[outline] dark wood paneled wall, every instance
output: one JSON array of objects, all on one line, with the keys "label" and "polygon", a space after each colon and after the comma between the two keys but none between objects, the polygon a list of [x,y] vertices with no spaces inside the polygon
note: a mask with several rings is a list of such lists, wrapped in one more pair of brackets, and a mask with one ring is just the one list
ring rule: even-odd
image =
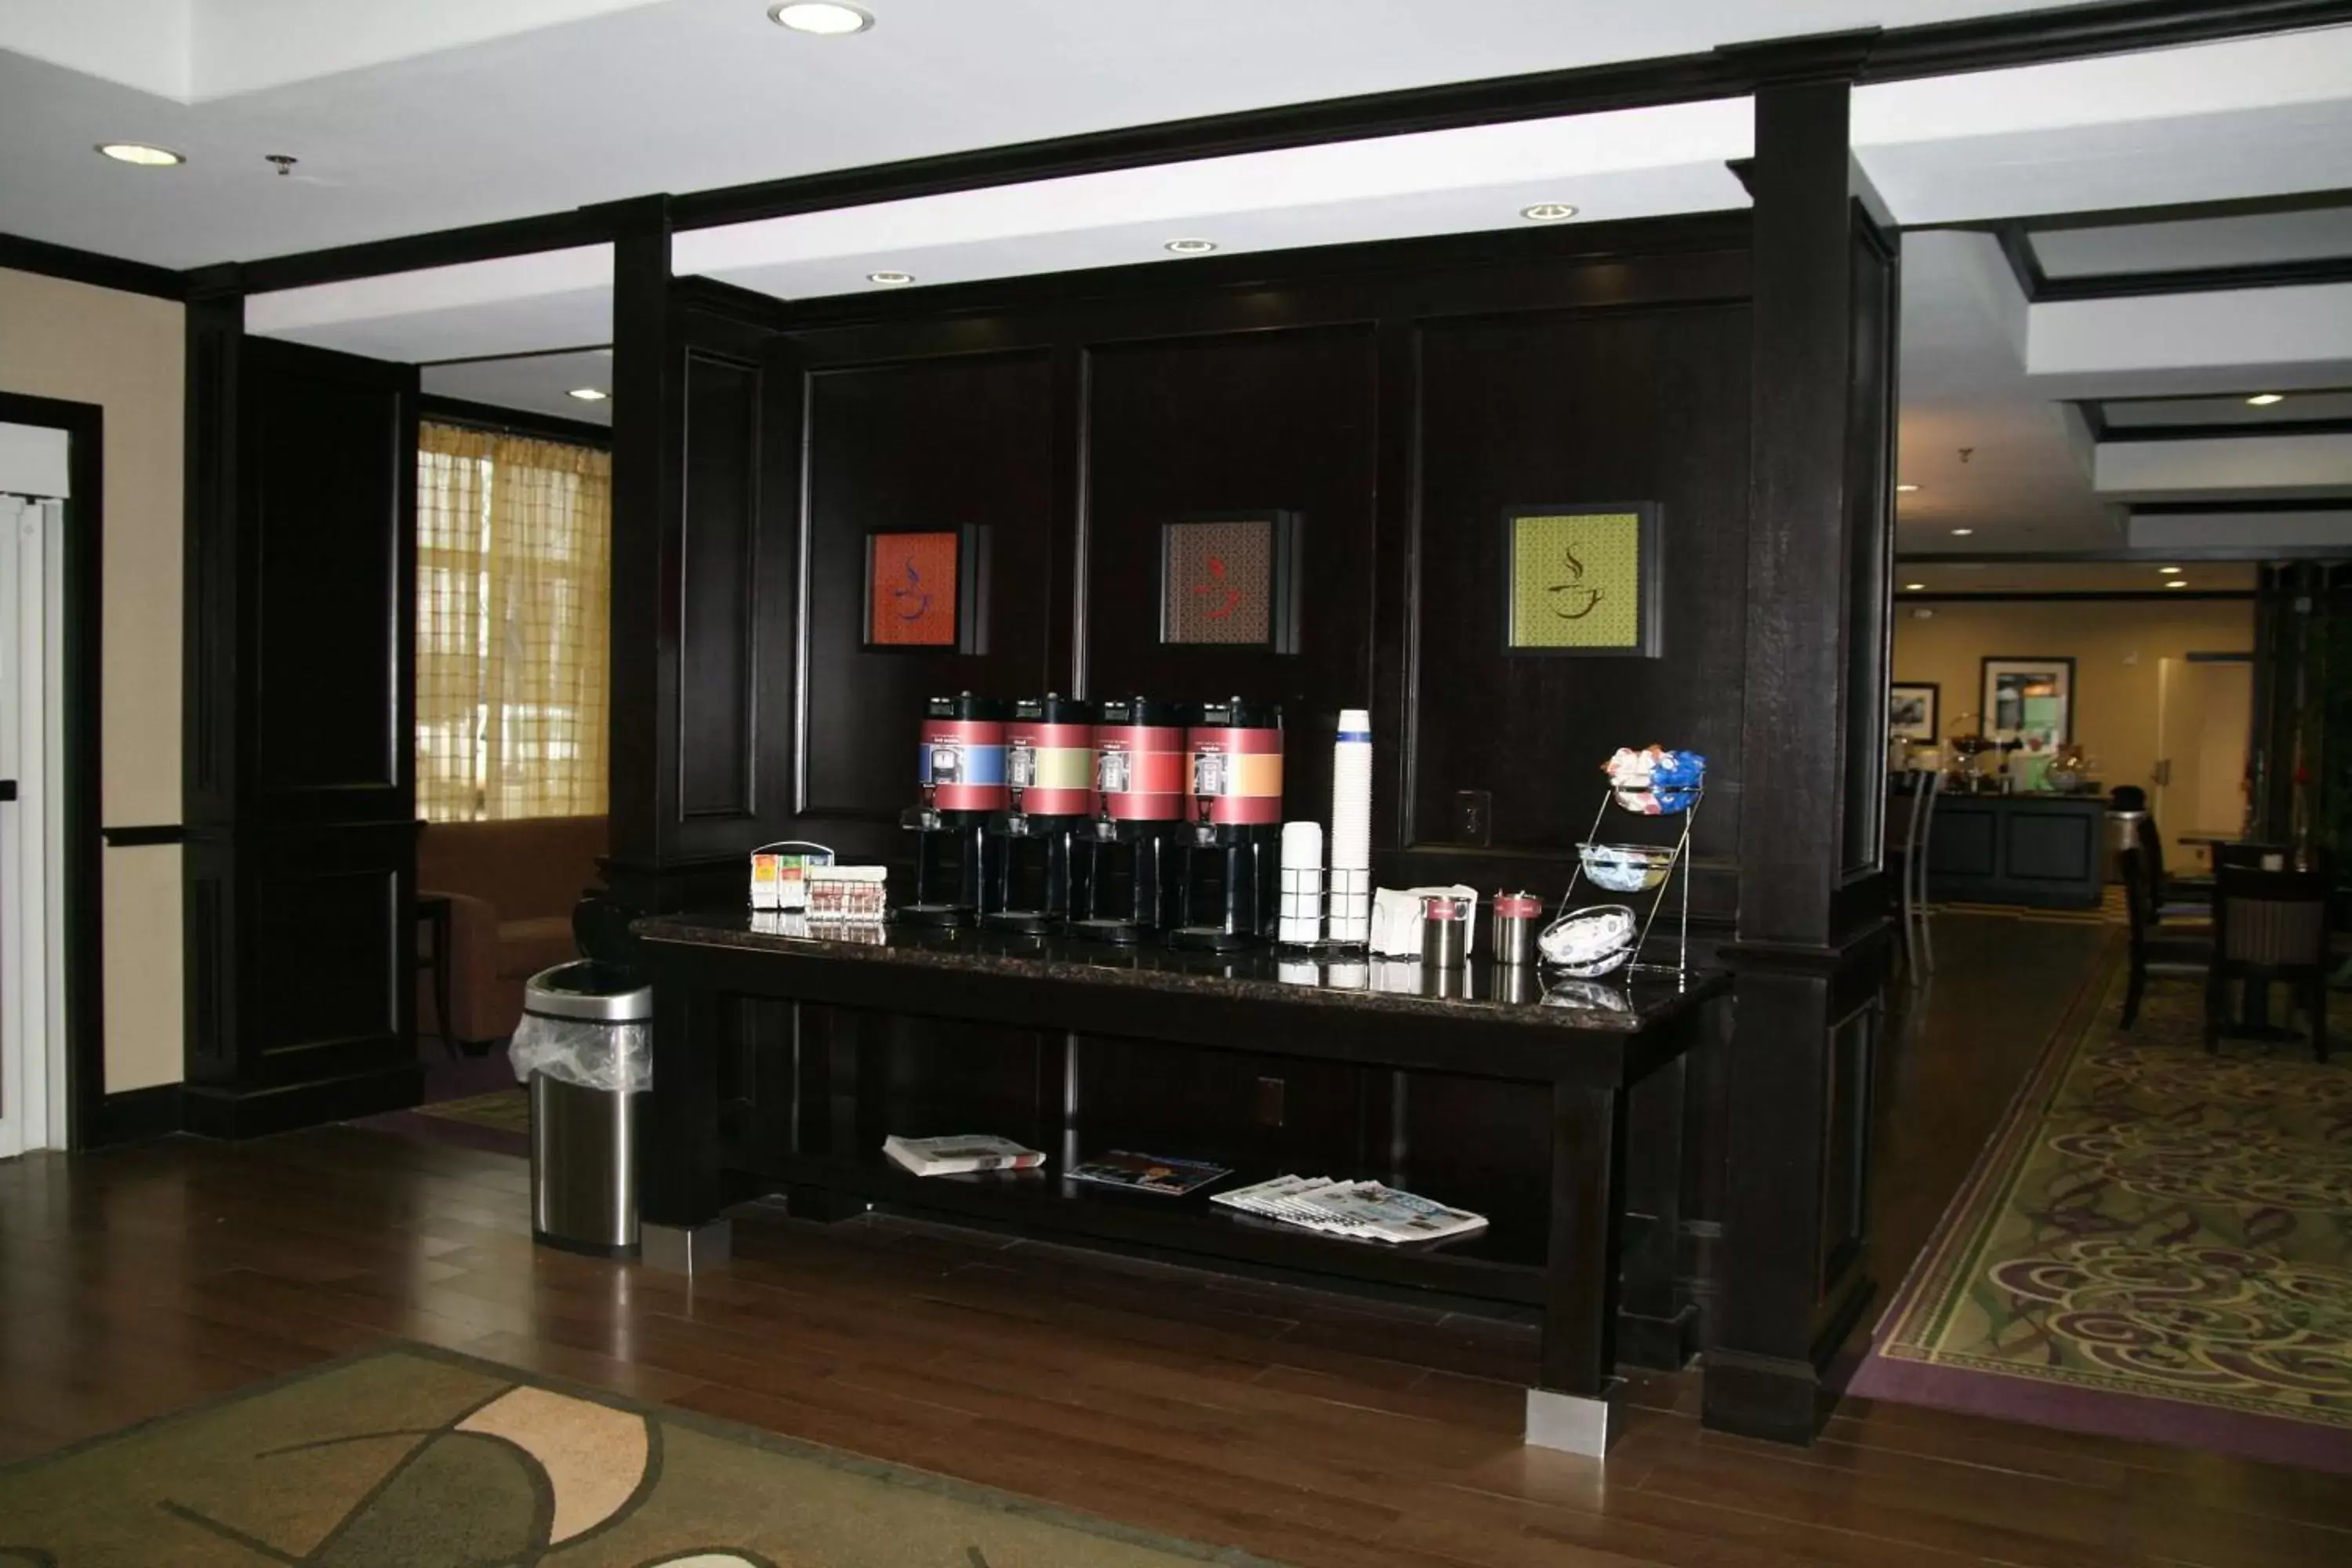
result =
[{"label": "dark wood paneled wall", "polygon": [[[1374,841],[1381,879],[1563,888],[1614,748],[1661,741],[1710,756],[1697,902],[1744,968],[1737,1032],[1691,1062],[1689,1135],[1647,1127],[1641,1156],[1693,1175],[1681,1234],[1732,1370],[1709,1409],[1725,1426],[1801,1437],[1823,1382],[1813,1352],[1868,1291],[1854,1268],[1877,1015],[1868,940],[1876,915],[1875,707],[1885,677],[1894,258],[1847,191],[1843,85],[1776,96],[1759,152],[1759,218],[1733,215],[1228,258],[790,306],[658,271],[666,233],[623,244],[616,412],[616,516],[614,895],[636,908],[740,899],[744,850],[788,836],[898,862],[921,700],[938,692],[1258,696],[1285,706],[1290,812],[1327,816],[1331,728],[1339,708],[1370,704],[1381,742]],[[1023,1036],[986,1054],[934,1023],[812,1012],[748,1046],[720,1161],[756,1172],[763,1139],[811,1137],[807,1109],[877,1072],[911,1106],[984,1053],[1012,1076],[952,1091],[1032,1108],[1069,1073],[1093,1115],[1155,1135],[1165,1115],[1325,1162],[1508,1193],[1545,1191],[1539,1108],[1400,1080],[1261,1085],[1247,1063],[1206,1064],[1133,1042]],[[1502,517],[1507,507],[1640,501],[1663,510],[1663,652],[1655,658],[1511,658],[1501,649]],[[1172,518],[1276,508],[1299,519],[1304,587],[1296,653],[1165,647],[1158,641],[1159,528]],[[959,649],[876,651],[861,646],[868,531],[957,528],[985,565],[985,618]],[[1685,1307],[1651,1303],[1653,1354],[1688,1344]],[[1491,796],[1487,842],[1467,841],[1456,792]]]},{"label": "dark wood paneled wall", "polygon": [[242,335],[234,303],[200,303],[190,310],[191,365],[185,806],[187,1079],[183,1112],[191,1130],[235,1137],[415,1101],[418,1087],[413,1016],[415,835],[413,661],[416,376],[411,368]]},{"label": "dark wood paneled wall", "polygon": [[[1746,218],[1744,215],[1309,251],[788,308],[688,279],[641,309],[667,321],[663,429],[631,433],[635,411],[616,398],[616,451],[676,449],[682,475],[664,547],[625,546],[618,573],[665,599],[626,613],[630,627],[658,632],[656,658],[635,654],[616,587],[616,668],[615,861],[656,871],[637,891],[672,903],[740,880],[735,857],[765,838],[809,837],[861,856],[901,858],[920,702],[934,692],[1148,694],[1183,701],[1238,694],[1281,701],[1289,731],[1286,795],[1297,816],[1328,816],[1330,735],[1340,707],[1371,706],[1385,760],[1374,806],[1384,873],[1559,889],[1600,795],[1599,763],[1617,746],[1657,741],[1701,748],[1715,760],[1702,900],[1728,919],[1738,789],[1750,350]],[[1664,656],[1654,659],[1509,658],[1501,652],[1497,580],[1507,505],[1639,500],[1664,508]],[[1304,588],[1296,654],[1164,646],[1158,640],[1160,526],[1170,519],[1272,508],[1299,518]],[[870,650],[862,646],[866,537],[871,530],[966,528],[984,562],[985,615],[962,650]],[[1454,821],[1454,791],[1492,792],[1491,842],[1466,842]]]}]

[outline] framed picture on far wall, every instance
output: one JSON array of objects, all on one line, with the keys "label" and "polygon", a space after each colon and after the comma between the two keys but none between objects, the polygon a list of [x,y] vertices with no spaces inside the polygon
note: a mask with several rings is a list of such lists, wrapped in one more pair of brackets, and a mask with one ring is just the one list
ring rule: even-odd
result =
[{"label": "framed picture on far wall", "polygon": [[1930,744],[1937,742],[1939,718],[1939,684],[1931,682],[1896,682],[1890,687],[1889,736]]},{"label": "framed picture on far wall", "polygon": [[2017,742],[2032,736],[2053,746],[2072,739],[2073,729],[2072,697],[2076,661],[2071,657],[1987,657],[1981,660],[1981,730],[1987,739],[2002,743]]}]

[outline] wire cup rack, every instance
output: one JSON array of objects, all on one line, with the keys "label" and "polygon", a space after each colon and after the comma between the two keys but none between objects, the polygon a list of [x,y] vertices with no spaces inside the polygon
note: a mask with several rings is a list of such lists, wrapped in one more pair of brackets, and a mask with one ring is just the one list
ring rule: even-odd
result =
[{"label": "wire cup rack", "polygon": [[[1276,948],[1279,952],[1338,956],[1362,955],[1368,951],[1369,929],[1353,937],[1330,934],[1349,919],[1348,910],[1360,911],[1356,923],[1368,925],[1375,877],[1370,868],[1281,868],[1280,872]],[[1308,927],[1318,933],[1313,940],[1299,942],[1281,933]]]}]

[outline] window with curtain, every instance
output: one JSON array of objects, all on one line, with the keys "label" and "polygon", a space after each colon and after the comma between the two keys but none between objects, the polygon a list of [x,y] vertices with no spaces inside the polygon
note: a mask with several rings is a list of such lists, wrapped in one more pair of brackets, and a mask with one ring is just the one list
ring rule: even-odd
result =
[{"label": "window with curtain", "polygon": [[417,504],[416,794],[419,815],[433,822],[604,814],[607,808],[610,457],[595,448],[426,422],[420,426]]}]

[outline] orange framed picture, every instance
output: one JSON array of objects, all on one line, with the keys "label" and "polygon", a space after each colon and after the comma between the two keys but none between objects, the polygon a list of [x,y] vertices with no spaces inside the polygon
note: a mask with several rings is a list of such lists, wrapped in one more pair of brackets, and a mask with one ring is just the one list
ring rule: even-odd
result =
[{"label": "orange framed picture", "polygon": [[867,534],[865,644],[869,648],[957,648],[961,646],[961,535],[957,530],[875,532]]}]

